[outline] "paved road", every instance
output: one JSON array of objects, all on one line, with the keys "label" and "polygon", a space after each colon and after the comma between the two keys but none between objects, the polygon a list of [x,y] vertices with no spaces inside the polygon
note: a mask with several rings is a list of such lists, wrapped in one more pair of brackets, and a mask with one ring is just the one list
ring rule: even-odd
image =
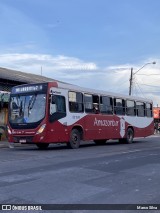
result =
[{"label": "paved road", "polygon": [[51,146],[48,150],[42,151],[37,149],[36,146],[21,146],[13,149],[5,148],[0,148],[0,203],[9,203],[26,204],[30,203],[51,204],[107,204],[160,204],[160,136],[154,136],[144,139],[138,139],[132,144],[119,144],[115,142],[108,143],[103,146],[96,146],[93,142],[86,145],[82,145],[79,149],[75,150],[66,149],[66,146]]}]

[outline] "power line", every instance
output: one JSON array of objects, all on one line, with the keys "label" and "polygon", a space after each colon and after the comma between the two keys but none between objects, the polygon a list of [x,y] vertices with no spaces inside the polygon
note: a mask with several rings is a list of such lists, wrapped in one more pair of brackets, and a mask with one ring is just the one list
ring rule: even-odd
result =
[{"label": "power line", "polygon": [[160,93],[160,91],[146,91],[142,93],[156,93],[154,94],[159,93]]},{"label": "power line", "polygon": [[142,91],[141,87],[140,87],[136,78],[135,76],[135,85],[137,85],[139,89],[139,90],[143,96],[144,97],[146,98],[143,92]]},{"label": "power line", "polygon": [[160,74],[136,74],[139,75],[143,75],[147,76],[156,75],[160,75]]},{"label": "power line", "polygon": [[153,87],[159,87],[160,89],[160,86],[154,85],[142,84],[141,85]]},{"label": "power line", "polygon": [[[133,88],[133,92],[135,95],[136,97],[138,93],[138,92],[136,84],[135,85]],[[134,92],[135,89],[135,94]]]},{"label": "power line", "polygon": [[137,84],[137,85],[139,89],[139,90],[144,98],[146,98],[140,86]]}]

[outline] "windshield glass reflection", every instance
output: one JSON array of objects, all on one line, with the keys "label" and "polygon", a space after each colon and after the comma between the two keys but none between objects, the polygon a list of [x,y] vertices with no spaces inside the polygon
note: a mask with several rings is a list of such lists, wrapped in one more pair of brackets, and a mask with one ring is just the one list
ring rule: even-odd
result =
[{"label": "windshield glass reflection", "polygon": [[10,104],[10,108],[9,119],[11,123],[32,123],[37,122],[44,118],[45,114],[46,96],[45,94],[35,94],[31,95],[20,95],[12,96],[11,99]]}]

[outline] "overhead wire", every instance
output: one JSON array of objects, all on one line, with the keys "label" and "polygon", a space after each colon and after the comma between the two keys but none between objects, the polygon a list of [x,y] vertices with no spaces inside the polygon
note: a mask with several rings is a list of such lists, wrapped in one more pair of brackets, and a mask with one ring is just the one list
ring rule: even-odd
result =
[{"label": "overhead wire", "polygon": [[143,96],[144,97],[146,98],[138,82],[136,76],[134,79],[135,86],[136,85]]},{"label": "overhead wire", "polygon": [[143,75],[148,76],[155,75],[159,75],[160,77],[160,74],[136,74],[139,75]]},{"label": "overhead wire", "polygon": [[[145,93],[151,92],[154,93],[160,93],[160,92],[156,91],[144,91],[141,86],[145,86],[155,88],[160,88],[160,86],[156,85],[146,84],[141,80],[139,79],[137,80],[136,76],[140,75],[147,76],[158,76],[156,77],[160,76],[160,74],[152,73],[154,74],[138,74],[134,75],[134,78],[132,82],[132,88],[133,92],[132,93],[136,95],[138,95],[138,93],[140,93],[146,98],[144,94]],[[115,85],[119,87],[127,83],[128,82],[130,81],[128,80],[123,81],[121,84],[117,85],[119,84]],[[152,83],[151,81],[150,83]]]},{"label": "overhead wire", "polygon": [[153,87],[159,87],[160,89],[160,86],[154,85],[144,84],[142,83],[141,85]]}]

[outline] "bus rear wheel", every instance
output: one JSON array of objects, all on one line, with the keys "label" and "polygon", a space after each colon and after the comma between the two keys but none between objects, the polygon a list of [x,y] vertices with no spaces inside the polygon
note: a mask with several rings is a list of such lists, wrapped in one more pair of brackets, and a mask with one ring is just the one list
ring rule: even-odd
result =
[{"label": "bus rear wheel", "polygon": [[125,143],[129,144],[133,143],[134,133],[133,129],[132,128],[128,128],[126,134],[126,138],[123,138],[119,139],[120,144],[121,143]]},{"label": "bus rear wheel", "polygon": [[80,133],[77,129],[73,129],[71,132],[70,136],[70,140],[67,144],[68,147],[74,149],[75,149],[79,148],[80,144]]},{"label": "bus rear wheel", "polygon": [[39,149],[44,150],[48,148],[49,144],[47,143],[38,143],[36,144]]},{"label": "bus rear wheel", "polygon": [[128,143],[129,144],[133,142],[134,134],[133,129],[132,128],[128,128],[127,130],[126,137],[126,143]]}]

